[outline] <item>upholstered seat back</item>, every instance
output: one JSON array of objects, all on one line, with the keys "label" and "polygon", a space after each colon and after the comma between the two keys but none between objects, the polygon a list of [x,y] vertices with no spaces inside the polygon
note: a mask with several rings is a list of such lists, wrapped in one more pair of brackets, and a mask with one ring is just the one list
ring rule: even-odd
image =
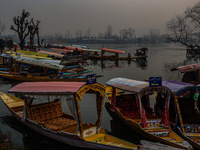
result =
[{"label": "upholstered seat back", "polygon": [[39,122],[37,121],[42,121],[56,118],[60,117],[63,114],[61,101],[57,101],[59,102],[47,103],[49,104],[36,105],[32,107],[28,110],[28,118],[34,121]]}]

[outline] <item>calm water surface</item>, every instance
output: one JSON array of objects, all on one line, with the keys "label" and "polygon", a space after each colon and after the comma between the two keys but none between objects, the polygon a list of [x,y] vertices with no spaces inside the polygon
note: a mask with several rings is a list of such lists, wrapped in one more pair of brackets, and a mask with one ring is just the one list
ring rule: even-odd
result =
[{"label": "calm water surface", "polygon": [[[181,80],[182,74],[176,72],[171,72],[170,70],[172,67],[194,63],[198,63],[200,59],[187,59],[185,55],[186,52],[185,47],[179,45],[169,44],[163,45],[104,45],[104,47],[109,48],[121,50],[125,50],[127,52],[122,55],[127,56],[128,52],[133,56],[135,50],[142,47],[146,47],[149,49],[148,53],[148,57],[146,61],[137,61],[135,60],[130,62],[126,61],[88,61],[88,63],[85,67],[93,71],[92,73],[98,74],[102,74],[105,76],[96,80],[103,85],[110,79],[117,77],[121,77],[133,79],[138,80],[144,80],[149,78],[149,76],[161,76],[163,80]],[[11,146],[12,150],[19,149],[35,150],[41,149],[45,150],[68,149],[80,149],[63,144],[47,138],[42,136],[37,133],[32,131],[19,123],[14,119],[6,108],[6,107],[2,105],[2,102],[0,102],[0,128],[4,134],[5,133],[10,132],[12,141]],[[111,118],[105,107],[104,108],[102,118],[102,126],[107,132],[119,137],[130,141],[134,143],[138,143],[140,139],[144,139],[133,132],[130,132],[129,128],[122,124],[117,120]],[[93,97],[89,96],[87,103],[81,102],[81,109],[83,118],[87,121],[95,121],[94,118],[96,114],[90,111],[95,104],[92,100]],[[17,83],[9,81],[5,81],[2,79],[0,79],[0,91],[7,93],[7,90]],[[86,45],[92,49],[100,49],[103,45]],[[105,97],[105,103],[107,100]]]}]

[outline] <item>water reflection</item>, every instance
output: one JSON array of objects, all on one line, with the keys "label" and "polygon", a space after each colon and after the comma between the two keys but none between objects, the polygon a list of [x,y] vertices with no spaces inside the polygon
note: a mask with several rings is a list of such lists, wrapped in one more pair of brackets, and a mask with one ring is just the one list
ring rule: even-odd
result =
[{"label": "water reflection", "polygon": [[[33,150],[43,149],[54,150],[62,149],[79,150],[86,150],[82,148],[79,148],[64,144],[65,143],[58,142],[35,132],[18,122],[13,116],[6,116],[0,118],[0,122],[5,125],[10,127],[21,134],[22,138],[22,144],[21,146],[18,144],[12,142],[11,149],[16,150],[16,149]],[[12,140],[16,142],[17,141],[20,143],[18,140],[20,140],[19,136],[16,137],[12,136]],[[16,134],[18,133],[14,133],[12,134]],[[15,139],[16,138],[17,138],[19,139]]]},{"label": "water reflection", "polygon": [[125,68],[125,66],[127,63],[130,68],[131,64],[131,63],[135,63],[137,67],[137,68],[141,68],[143,70],[147,70],[147,59],[136,59],[134,60],[92,60],[88,63],[91,65],[96,66],[100,66],[102,71],[105,70],[116,69],[121,68]]},{"label": "water reflection", "polygon": [[110,70],[114,69],[123,68],[125,67],[125,65],[123,61],[115,60],[110,61],[112,60],[91,60],[90,66],[91,65],[100,67],[102,71],[105,70]]},{"label": "water reflection", "polygon": [[142,69],[143,70],[147,70],[147,60],[145,59],[136,59],[136,63],[137,67]]}]

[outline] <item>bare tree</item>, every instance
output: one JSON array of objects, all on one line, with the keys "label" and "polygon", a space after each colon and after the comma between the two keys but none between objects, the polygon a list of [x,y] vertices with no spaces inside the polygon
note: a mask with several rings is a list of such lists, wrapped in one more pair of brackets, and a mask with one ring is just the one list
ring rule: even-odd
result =
[{"label": "bare tree", "polygon": [[[37,20],[36,24],[33,20],[33,17],[30,22],[30,25],[28,26],[30,33],[30,48],[33,49],[34,45],[33,47],[34,43],[34,37],[37,33],[38,38],[39,36],[39,27],[40,21]],[[39,43],[38,47],[40,45]]]},{"label": "bare tree", "polygon": [[81,40],[82,36],[82,31],[81,30],[77,30],[75,33],[76,38],[80,38]]},{"label": "bare tree", "polygon": [[107,38],[111,38],[113,33],[113,27],[110,25],[107,26],[106,36]]},{"label": "bare tree", "polygon": [[0,21],[0,36],[4,30],[5,30],[6,26],[5,24]]},{"label": "bare tree", "polygon": [[128,33],[127,29],[123,29],[121,30],[120,31],[120,35],[122,38],[123,39],[127,39],[128,37]]},{"label": "bare tree", "polygon": [[133,38],[135,34],[135,30],[131,27],[130,26],[127,30],[127,32],[129,39],[133,39]]},{"label": "bare tree", "polygon": [[167,28],[170,32],[170,34],[168,36],[168,40],[175,42],[178,42],[192,49],[196,48],[200,48],[200,2],[193,7],[187,9],[183,15],[178,15],[173,18],[168,22],[167,23]]},{"label": "bare tree", "polygon": [[15,31],[16,32],[17,32],[20,42],[20,46],[22,50],[24,49],[25,39],[29,34],[30,31],[28,27],[30,23],[29,22],[27,19],[28,16],[29,18],[30,14],[30,13],[25,11],[24,9],[22,12],[22,15],[17,17],[14,17],[13,20],[16,27],[15,28],[12,24],[10,28],[10,29]]},{"label": "bare tree", "polygon": [[85,37],[88,38],[91,36],[91,30],[92,29],[88,28],[85,34]]}]

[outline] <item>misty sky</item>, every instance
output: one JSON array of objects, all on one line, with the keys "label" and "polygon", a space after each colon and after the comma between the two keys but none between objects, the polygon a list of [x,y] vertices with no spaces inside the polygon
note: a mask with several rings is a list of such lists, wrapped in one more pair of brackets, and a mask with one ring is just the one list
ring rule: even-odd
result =
[{"label": "misty sky", "polygon": [[154,29],[159,29],[161,33],[166,33],[165,26],[167,21],[168,21],[176,15],[181,14],[189,7],[193,6],[200,0],[0,0],[0,21],[6,24],[6,31],[2,34],[11,34],[14,32],[10,30],[10,26],[15,23],[13,23],[13,17],[21,15],[22,10],[24,9],[30,13],[30,18],[34,18],[35,21],[40,20],[40,35],[57,33],[65,35],[68,30],[73,34],[78,30],[82,30],[83,34],[90,28],[92,33],[97,36],[100,32],[104,33],[106,30],[108,25],[112,26],[114,32],[118,33],[120,29],[132,27],[136,32],[136,36],[141,36],[148,33],[149,30]]}]

